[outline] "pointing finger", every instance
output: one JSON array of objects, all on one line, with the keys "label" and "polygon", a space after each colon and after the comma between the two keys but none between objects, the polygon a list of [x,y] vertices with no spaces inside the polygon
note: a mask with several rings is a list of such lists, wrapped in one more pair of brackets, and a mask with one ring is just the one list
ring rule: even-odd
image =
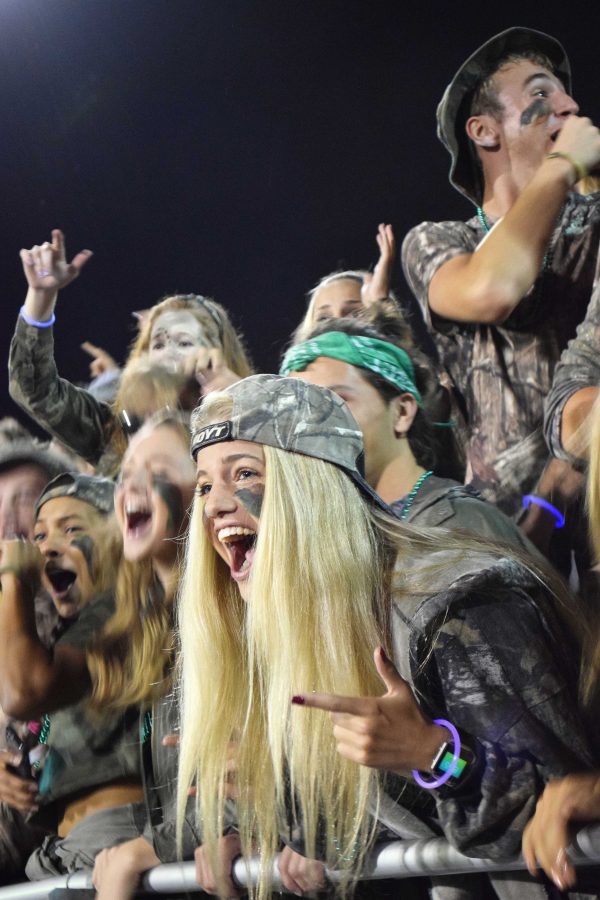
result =
[{"label": "pointing finger", "polygon": [[305,706],[315,708],[334,713],[346,713],[359,716],[368,715],[372,710],[371,698],[346,697],[333,694],[313,692],[308,694],[296,695],[291,700],[292,704]]}]

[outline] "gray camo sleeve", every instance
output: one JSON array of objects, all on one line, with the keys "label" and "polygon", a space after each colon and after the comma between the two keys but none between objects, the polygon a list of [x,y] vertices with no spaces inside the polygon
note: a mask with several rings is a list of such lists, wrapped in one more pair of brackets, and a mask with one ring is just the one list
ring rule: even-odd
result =
[{"label": "gray camo sleeve", "polygon": [[9,392],[13,400],[19,405],[43,428],[74,452],[94,465],[98,462],[109,440],[114,420],[110,406],[97,400],[88,392],[59,377],[54,358],[54,344],[52,328],[41,329],[29,325],[19,316],[10,349],[9,364]]}]

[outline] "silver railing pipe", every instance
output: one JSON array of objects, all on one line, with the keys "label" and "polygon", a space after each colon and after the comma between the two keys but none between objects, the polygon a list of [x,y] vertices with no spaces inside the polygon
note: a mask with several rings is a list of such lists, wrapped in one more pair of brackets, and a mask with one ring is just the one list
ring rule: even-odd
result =
[{"label": "silver railing pipe", "polygon": [[[459,875],[474,872],[496,872],[521,871],[526,868],[521,857],[507,860],[496,860],[468,857],[458,851],[442,838],[392,842],[378,846],[368,856],[361,880],[396,879],[419,876]],[[92,889],[91,870],[86,870],[41,881],[24,883],[0,888],[0,900],[45,900],[53,889]],[[193,861],[160,865],[146,872],[142,878],[141,890],[158,893],[201,891],[195,879],[195,867]],[[600,823],[582,828],[576,835],[569,855],[576,865],[600,865]],[[256,882],[259,872],[259,858],[247,860],[239,859],[234,863],[233,877],[240,886],[247,887]],[[276,860],[272,872],[272,882],[274,891],[281,887]],[[333,883],[339,881],[341,873],[327,870],[327,877]]]}]

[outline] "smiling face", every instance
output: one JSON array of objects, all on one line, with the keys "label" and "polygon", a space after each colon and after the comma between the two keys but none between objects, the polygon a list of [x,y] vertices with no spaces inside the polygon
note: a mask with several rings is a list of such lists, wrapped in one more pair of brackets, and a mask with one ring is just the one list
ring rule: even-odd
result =
[{"label": "smiling face", "polygon": [[60,616],[64,618],[70,618],[76,615],[80,609],[94,594],[96,576],[96,546],[106,525],[106,518],[86,502],[72,497],[58,497],[47,501],[40,509],[34,527],[34,539],[46,561],[43,576],[44,585],[49,592]]},{"label": "smiling face", "polygon": [[229,567],[231,578],[237,583],[242,599],[247,600],[249,596],[251,570],[254,557],[265,483],[265,458],[261,444],[239,440],[218,443],[202,448],[197,454],[197,492],[204,502],[204,525],[214,549]]},{"label": "smiling face", "polygon": [[124,457],[119,482],[115,494],[115,512],[123,537],[124,558],[131,561],[150,559],[170,563],[176,558],[176,544],[173,539],[181,535],[185,527],[188,508],[191,502],[195,481],[194,465],[189,455],[189,442],[181,430],[167,424],[146,426],[133,438]]},{"label": "smiling face", "polygon": [[198,320],[190,311],[182,309],[176,309],[162,313],[155,321],[151,331],[148,355],[151,361],[166,367],[173,371],[179,370],[183,359],[198,348],[209,346],[203,327]]}]

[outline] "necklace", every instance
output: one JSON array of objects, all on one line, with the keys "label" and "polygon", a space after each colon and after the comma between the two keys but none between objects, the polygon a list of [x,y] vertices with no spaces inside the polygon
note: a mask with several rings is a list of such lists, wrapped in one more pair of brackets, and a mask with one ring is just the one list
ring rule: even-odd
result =
[{"label": "necklace", "polygon": [[[38,745],[47,745],[47,741],[51,725],[51,720],[49,715],[45,714],[42,721],[42,727],[38,739]],[[37,758],[33,765],[33,769],[38,770],[41,768],[41,760]]]},{"label": "necklace", "polygon": [[[551,265],[553,256],[552,248],[549,248],[546,252],[543,258],[541,272],[545,273]],[[490,232],[490,226],[489,226],[482,208],[478,205],[477,210],[477,216],[487,236]]]},{"label": "necklace", "polygon": [[402,511],[399,518],[402,522],[406,519],[420,488],[427,478],[433,474],[433,470],[428,470],[421,475],[418,479],[408,495],[407,496],[402,507]]}]

